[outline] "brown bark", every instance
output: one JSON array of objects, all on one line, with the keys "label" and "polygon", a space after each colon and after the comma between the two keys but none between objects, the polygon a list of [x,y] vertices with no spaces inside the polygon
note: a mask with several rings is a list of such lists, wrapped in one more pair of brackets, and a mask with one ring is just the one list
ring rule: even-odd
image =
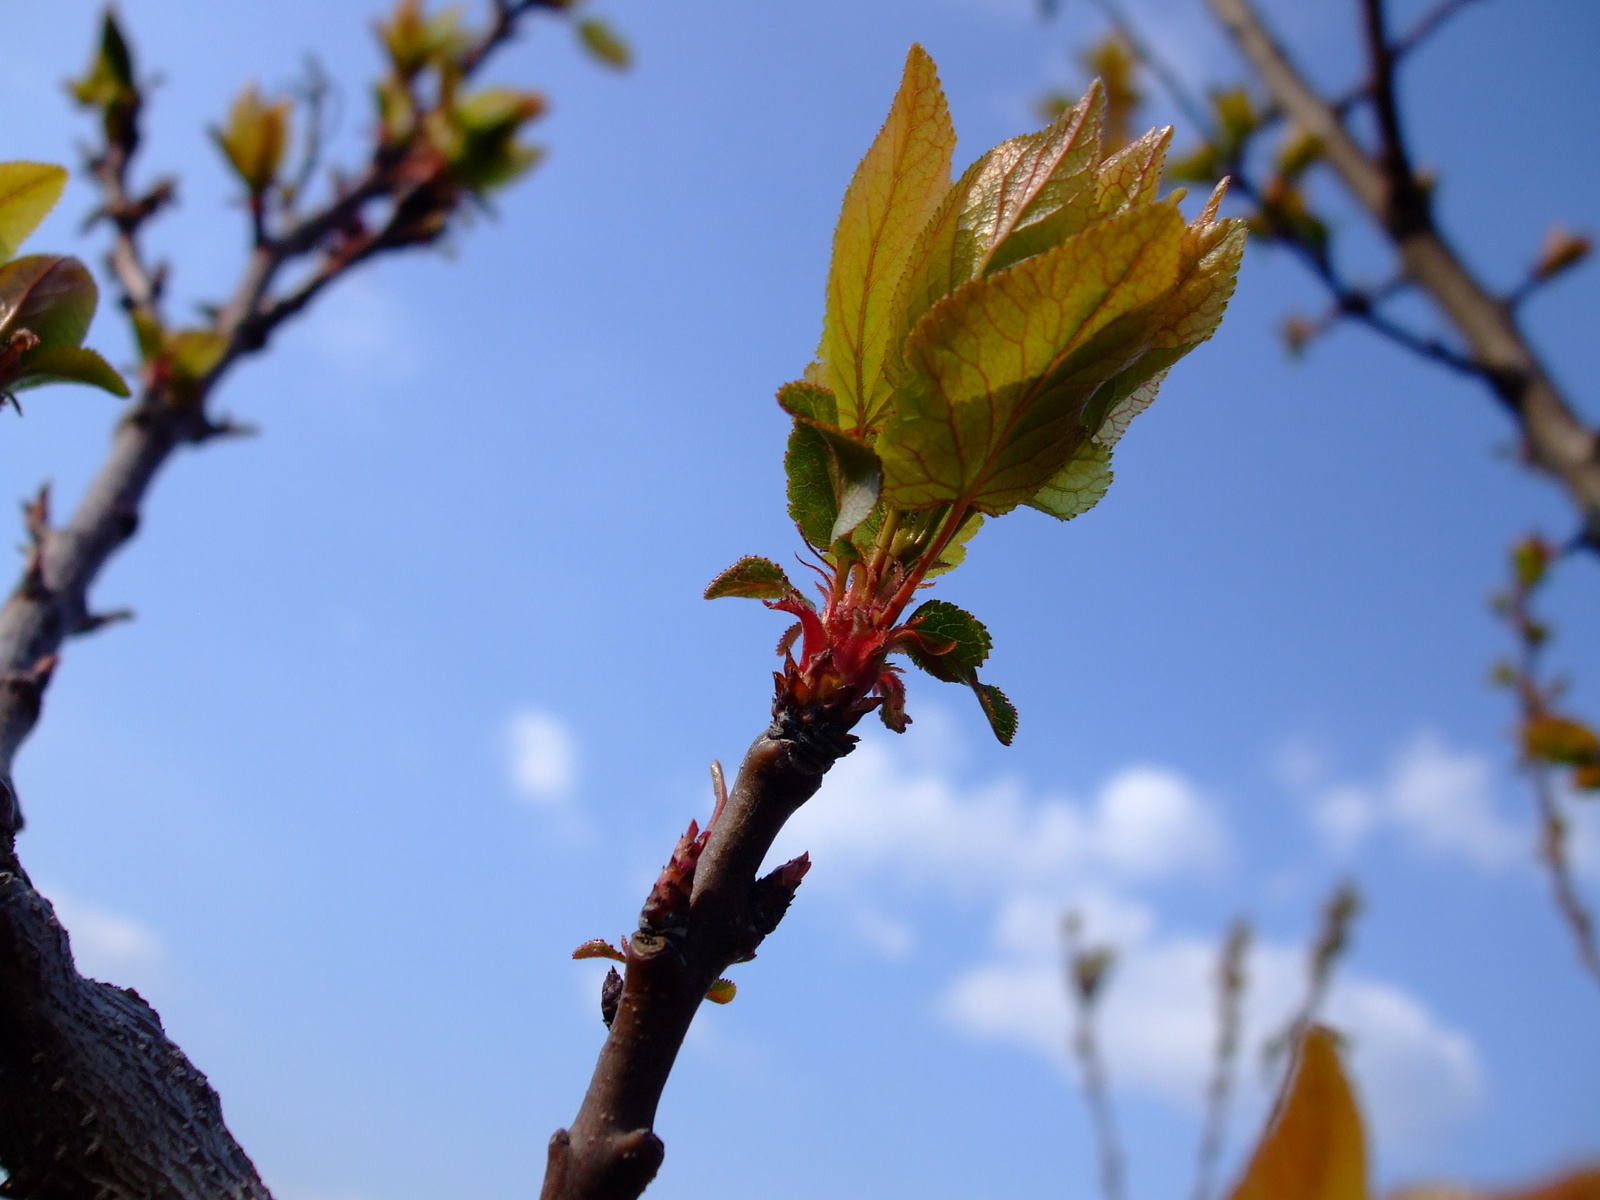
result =
[{"label": "brown bark", "polygon": [[652,1129],[657,1107],[679,1049],[707,989],[733,963],[748,957],[781,920],[804,868],[785,867],[759,880],[755,874],[785,821],[819,789],[823,774],[856,743],[849,730],[858,718],[841,707],[804,709],[791,705],[780,690],[772,724],[748,750],[724,808],[712,819],[683,904],[661,903],[671,864],[646,905],[638,931],[628,946],[622,995],[587,1093],[573,1124],[552,1136],[541,1200],[632,1200],[644,1190],[661,1164],[665,1149]]}]

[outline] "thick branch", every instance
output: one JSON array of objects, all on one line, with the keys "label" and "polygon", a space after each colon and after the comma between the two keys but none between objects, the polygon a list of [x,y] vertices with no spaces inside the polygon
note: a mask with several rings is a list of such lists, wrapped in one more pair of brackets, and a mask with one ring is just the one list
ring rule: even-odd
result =
[{"label": "thick branch", "polygon": [[10,1175],[0,1194],[38,1200],[141,1200],[160,1195],[182,1200],[271,1200],[253,1165],[225,1128],[217,1095],[179,1049],[166,1038],[157,1014],[134,992],[84,978],[75,969],[67,935],[46,899],[36,893],[8,844],[0,854],[0,1044],[0,1158]]},{"label": "thick branch", "polygon": [[773,724],[748,750],[725,806],[713,819],[693,873],[685,910],[677,913],[659,903],[660,883],[628,948],[622,993],[589,1088],[570,1130],[559,1130],[551,1139],[541,1200],[634,1200],[658,1170],[665,1149],[652,1130],[657,1107],[680,1046],[707,990],[730,965],[749,956],[780,919],[799,877],[779,871],[758,882],[756,872],[784,823],[820,786],[823,774],[856,740],[847,732],[856,719],[840,709],[798,709],[778,699]]},{"label": "thick branch", "polygon": [[1359,203],[1389,232],[1407,275],[1429,294],[1473,351],[1478,368],[1519,423],[1533,463],[1560,481],[1580,515],[1584,541],[1600,550],[1600,437],[1582,423],[1524,338],[1507,306],[1474,277],[1437,229],[1425,205],[1420,223],[1414,210],[1396,210],[1390,179],[1353,139],[1330,106],[1307,83],[1269,33],[1248,0],[1209,0],[1212,10],[1261,77],[1276,102],[1303,128],[1321,139],[1327,160]]}]

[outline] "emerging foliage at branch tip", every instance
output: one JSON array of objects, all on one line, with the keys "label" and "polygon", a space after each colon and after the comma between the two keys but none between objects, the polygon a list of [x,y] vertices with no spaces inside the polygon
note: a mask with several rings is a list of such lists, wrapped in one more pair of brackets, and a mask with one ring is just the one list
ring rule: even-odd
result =
[{"label": "emerging foliage at branch tip", "polygon": [[885,661],[898,652],[932,676],[972,688],[998,739],[1009,745],[1017,729],[1017,712],[999,689],[977,678],[991,643],[980,621],[945,601],[927,601],[901,621],[920,588],[959,565],[982,523],[1026,505],[1066,521],[1093,508],[1111,484],[1111,450],[1136,415],[1148,407],[1171,366],[1215,331],[1233,289],[1246,235],[1241,221],[1218,217],[1223,185],[1187,224],[1177,209],[1182,193],[1157,195],[1171,129],[1153,131],[1107,154],[1108,97],[1100,81],[1045,129],[993,147],[952,182],[955,136],[933,61],[914,45],[888,117],[848,186],[834,238],[821,343],[802,379],[782,386],[776,398],[793,423],[785,460],[790,514],[815,560],[821,604],[808,599],[772,561],[747,557],[714,580],[706,597],[747,596],[790,614],[798,622],[781,641],[780,697],[797,705],[838,704],[857,714],[876,708],[891,730],[907,727],[901,667]]}]

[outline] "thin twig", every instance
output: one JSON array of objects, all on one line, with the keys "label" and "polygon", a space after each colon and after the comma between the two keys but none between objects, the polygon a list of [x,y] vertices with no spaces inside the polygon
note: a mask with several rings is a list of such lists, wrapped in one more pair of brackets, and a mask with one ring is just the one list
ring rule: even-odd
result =
[{"label": "thin twig", "polygon": [[1194,1200],[1210,1200],[1225,1139],[1241,1034],[1243,997],[1247,984],[1245,962],[1252,936],[1249,923],[1241,917],[1231,924],[1219,958],[1217,974],[1217,1011],[1218,1029],[1214,1052],[1213,1073],[1206,1092],[1206,1113],[1198,1159]]},{"label": "thin twig", "polygon": [[1306,994],[1301,1005],[1280,1032],[1266,1042],[1263,1048],[1263,1064],[1270,1072],[1285,1052],[1293,1050],[1315,1022],[1331,988],[1335,966],[1347,949],[1352,925],[1361,908],[1361,895],[1352,881],[1343,881],[1336,886],[1323,906],[1322,923],[1308,955],[1308,981]]},{"label": "thin twig", "polygon": [[1123,1200],[1125,1165],[1109,1093],[1107,1073],[1095,1030],[1097,1004],[1116,956],[1110,946],[1089,947],[1082,944],[1082,920],[1080,914],[1071,911],[1063,920],[1068,991],[1074,1003],[1075,1025],[1071,1046],[1082,1071],[1083,1090],[1097,1144],[1102,1194],[1106,1200]]},{"label": "thin twig", "polygon": [[1596,939],[1595,921],[1581,899],[1572,875],[1566,848],[1568,825],[1555,796],[1549,767],[1536,763],[1531,770],[1540,826],[1539,857],[1548,870],[1557,908],[1572,933],[1580,964],[1600,984],[1600,946]]},{"label": "thin twig", "polygon": [[[1393,62],[1397,64],[1416,50],[1455,15],[1476,0],[1443,0],[1421,17],[1408,32],[1392,43],[1391,54]],[[1350,90],[1333,102],[1334,109],[1342,116],[1359,103],[1372,97],[1374,84],[1370,78],[1359,86]]]}]

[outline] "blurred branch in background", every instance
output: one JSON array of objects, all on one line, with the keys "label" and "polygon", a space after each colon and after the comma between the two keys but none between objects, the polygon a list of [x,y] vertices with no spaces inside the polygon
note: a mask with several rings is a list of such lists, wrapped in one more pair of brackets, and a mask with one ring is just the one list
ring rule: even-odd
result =
[{"label": "blurred branch in background", "polygon": [[1101,1189],[1105,1200],[1123,1200],[1125,1163],[1112,1110],[1106,1070],[1094,1027],[1097,1007],[1102,990],[1116,959],[1116,950],[1108,945],[1087,945],[1084,941],[1083,917],[1076,910],[1065,914],[1062,923],[1068,991],[1074,1005],[1075,1023],[1071,1046],[1082,1071],[1083,1090],[1095,1136],[1100,1168]]},{"label": "blurred branch in background", "polygon": [[1263,1065],[1270,1073],[1285,1054],[1294,1050],[1306,1033],[1316,1022],[1331,986],[1335,967],[1348,948],[1351,928],[1361,909],[1361,896],[1353,882],[1345,881],[1336,886],[1323,906],[1321,926],[1308,954],[1308,987],[1302,1004],[1279,1033],[1267,1039],[1263,1046]]},{"label": "blurred branch in background", "polygon": [[[1249,207],[1251,233],[1292,253],[1326,288],[1331,302],[1320,315],[1290,317],[1283,328],[1287,345],[1296,354],[1338,322],[1353,320],[1407,350],[1487,386],[1519,427],[1526,460],[1562,486],[1577,515],[1577,541],[1600,550],[1600,436],[1582,420],[1517,325],[1517,309],[1526,298],[1589,255],[1590,238],[1554,226],[1521,282],[1503,295],[1488,286],[1469,268],[1438,227],[1431,202],[1436,180],[1410,160],[1396,84],[1398,68],[1471,0],[1443,0],[1399,37],[1390,37],[1382,0],[1359,0],[1369,72],[1365,80],[1332,100],[1318,94],[1272,35],[1250,0],[1207,0],[1213,15],[1235,43],[1266,99],[1259,102],[1247,87],[1213,88],[1204,103],[1154,50],[1115,0],[1093,0],[1112,28],[1112,36],[1085,61],[1127,52],[1159,81],[1192,126],[1200,143],[1172,165],[1172,177],[1208,184],[1227,177],[1234,198]],[[1312,206],[1304,186],[1308,172],[1319,166],[1386,235],[1397,261],[1387,281],[1369,287],[1347,279],[1334,256],[1330,225]],[[1389,301],[1416,292],[1428,298],[1452,331],[1448,338],[1415,328],[1392,312]],[[1357,109],[1368,109],[1378,134],[1375,148],[1364,147],[1346,124]],[[1262,148],[1263,137],[1279,129],[1273,150]],[[1130,79],[1124,91],[1137,96],[1137,84]]]},{"label": "blurred branch in background", "polygon": [[1539,826],[1539,856],[1550,876],[1556,907],[1571,931],[1581,965],[1600,985],[1600,953],[1593,916],[1584,904],[1571,871],[1567,801],[1600,803],[1600,738],[1589,725],[1560,710],[1559,703],[1566,689],[1565,680],[1541,678],[1542,658],[1551,638],[1551,627],[1535,614],[1533,601],[1562,552],[1539,537],[1527,537],[1514,547],[1511,556],[1512,578],[1508,590],[1494,597],[1493,606],[1516,638],[1516,656],[1495,666],[1493,681],[1513,692],[1519,707],[1518,737],[1524,766],[1532,783]]},{"label": "blurred branch in background", "polygon": [[[147,90],[113,11],[107,11],[89,68],[68,90],[99,121],[100,141],[86,164],[103,197],[87,224],[110,227],[109,266],[142,357],[139,395],[116,427],[111,450],[66,525],[52,525],[47,489],[25,511],[30,543],[21,581],[0,610],[0,981],[0,1159],[6,1195],[70,1198],[268,1196],[255,1168],[224,1125],[216,1092],[164,1033],[158,1015],[135,993],[81,977],[54,909],[34,888],[15,852],[22,819],[11,778],[12,758],[33,729],[63,642],[128,614],[91,612],[88,593],[104,564],[138,527],[147,490],[175,449],[249,431],[208,408],[213,392],[233,366],[265,349],[278,329],[358,264],[392,252],[431,246],[540,160],[541,151],[518,136],[546,108],[542,94],[503,86],[468,89],[472,77],[536,10],[567,16],[580,0],[493,0],[486,24],[471,29],[456,8],[429,16],[417,0],[402,0],[377,31],[389,64],[373,90],[378,107],[366,160],[352,171],[332,170],[321,202],[307,203],[322,160],[331,84],[311,59],[299,95],[271,99],[246,86],[213,136],[246,199],[245,260],[231,295],[203,308],[200,324],[179,324],[165,313],[168,266],[148,259],[141,241],[147,223],[172,206],[177,182],[160,178],[141,190],[131,178]],[[626,49],[601,21],[574,21],[581,44],[609,66],[625,64]],[[301,124],[299,165],[285,177],[297,107]]]},{"label": "blurred branch in background", "polygon": [[1194,1200],[1209,1200],[1214,1193],[1217,1169],[1225,1141],[1242,1029],[1242,1002],[1247,985],[1246,960],[1252,939],[1250,923],[1241,916],[1231,923],[1220,953],[1216,975],[1218,1032],[1214,1050],[1213,1073],[1206,1090],[1204,1123],[1198,1158]]}]

